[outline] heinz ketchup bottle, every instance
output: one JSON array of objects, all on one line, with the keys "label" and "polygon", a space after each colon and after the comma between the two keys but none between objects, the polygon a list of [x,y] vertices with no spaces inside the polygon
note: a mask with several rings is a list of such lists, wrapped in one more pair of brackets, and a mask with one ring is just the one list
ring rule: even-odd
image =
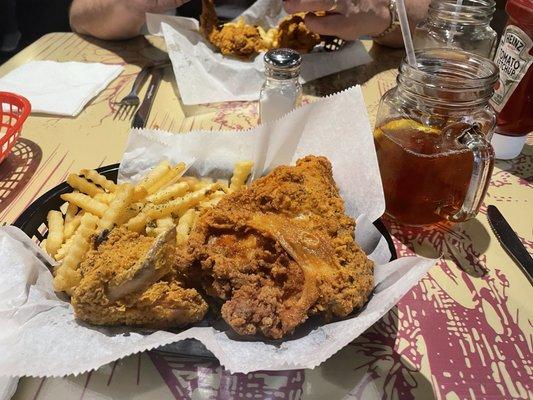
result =
[{"label": "heinz ketchup bottle", "polygon": [[529,132],[533,130],[533,0],[508,0],[505,8],[509,18],[495,56],[495,63],[499,66],[500,74],[491,103],[498,113],[497,124],[492,140],[496,158],[503,159],[512,159],[519,155],[523,147]]}]

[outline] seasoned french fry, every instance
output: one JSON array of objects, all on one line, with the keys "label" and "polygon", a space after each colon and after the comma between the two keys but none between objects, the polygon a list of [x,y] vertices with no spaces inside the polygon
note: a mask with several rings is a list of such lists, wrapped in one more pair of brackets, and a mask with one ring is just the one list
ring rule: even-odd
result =
[{"label": "seasoned french fry", "polygon": [[216,198],[212,199],[209,199],[205,201],[200,203],[198,206],[199,209],[211,208],[215,206],[220,200],[220,198]]},{"label": "seasoned french fry", "polygon": [[106,210],[108,206],[106,204],[96,200],[85,194],[81,193],[74,193],[67,193],[60,196],[63,200],[73,204],[86,211],[99,217],[103,215]]},{"label": "seasoned french fry", "polygon": [[[120,216],[118,221],[116,222],[120,225],[121,225],[138,215],[142,210],[144,208],[145,204],[140,202],[135,202],[129,204],[124,211],[124,213]],[[134,191],[134,195],[135,197],[135,193]]]},{"label": "seasoned french fry", "polygon": [[228,180],[224,179],[217,179],[216,182],[223,191],[227,193],[229,189],[229,184]]},{"label": "seasoned french fry", "polygon": [[185,162],[181,162],[177,164],[173,167],[174,171],[175,169],[176,175],[169,183],[168,181],[168,185],[173,184],[179,181],[183,175],[183,174],[187,168],[187,164],[183,163]]},{"label": "seasoned french fry", "polygon": [[144,200],[148,194],[148,193],[147,189],[143,187],[135,186],[134,191],[134,196],[133,201],[136,202]]},{"label": "seasoned french fry", "polygon": [[119,185],[115,192],[115,196],[113,200],[102,216],[98,223],[98,231],[101,231],[105,229],[112,229],[126,209],[132,201],[134,196],[134,186],[126,182],[125,184]]},{"label": "seasoned french fry", "polygon": [[166,187],[170,181],[171,182],[177,175],[177,173],[172,169],[168,170],[165,175],[158,180],[154,182],[151,186],[147,188],[147,191],[148,195],[155,193],[162,188]]},{"label": "seasoned french fry", "polygon": [[184,243],[187,241],[190,231],[194,225],[198,212],[194,209],[190,209],[184,213],[179,220],[176,228],[177,238],[177,243],[180,244]]},{"label": "seasoned french fry", "polygon": [[42,250],[46,251],[46,244],[47,240],[45,239],[43,239],[40,243],[39,245]]},{"label": "seasoned french fry", "polygon": [[53,282],[54,287],[55,291],[63,291],[70,295],[72,295],[75,289],[78,285],[81,280],[81,274],[77,270],[65,267],[62,264],[55,269],[55,276]]},{"label": "seasoned french fry", "polygon": [[189,176],[183,176],[177,181],[182,182],[186,182],[189,186],[192,189],[199,181],[200,180],[195,177]]},{"label": "seasoned french fry", "polygon": [[116,184],[113,181],[109,180],[104,176],[98,173],[97,171],[88,169],[81,169],[80,174],[89,179],[96,184],[100,186],[109,192],[114,192],[116,188]]},{"label": "seasoned french fry", "polygon": [[209,198],[199,203],[198,207],[202,209],[206,208],[210,208],[216,205],[226,194],[223,190],[218,190],[212,194]]},{"label": "seasoned french fry", "polygon": [[115,197],[115,193],[99,193],[92,197],[96,200],[106,204],[110,204],[113,200]]},{"label": "seasoned french fry", "polygon": [[131,209],[135,214],[135,215],[142,211],[146,204],[143,202],[133,202],[129,204],[128,209]]},{"label": "seasoned french fry", "polygon": [[155,220],[158,228],[167,230],[175,225],[172,216],[168,216],[166,217]]},{"label": "seasoned french fry", "polygon": [[149,204],[146,208],[146,214],[152,219],[162,218],[171,215],[181,215],[186,212],[190,208],[195,206],[203,199],[204,199],[209,192],[215,190],[219,186],[216,184],[212,184],[196,191],[191,192],[180,198],[175,199],[163,204]]},{"label": "seasoned french fry", "polygon": [[48,231],[46,247],[47,252],[52,256],[54,256],[63,243],[63,238],[64,222],[62,213],[60,211],[52,210],[47,213]]},{"label": "seasoned french fry", "polygon": [[73,220],[77,213],[79,209],[75,204],[72,204],[68,203],[67,209],[65,213],[65,218],[64,223],[65,221],[65,226],[71,221]]},{"label": "seasoned french fry", "polygon": [[266,31],[260,26],[257,27],[262,40],[265,46],[265,48],[275,48],[279,47],[277,43],[278,43],[277,36],[278,30],[276,26],[276,28],[272,28],[267,31]]},{"label": "seasoned french fry", "polygon": [[172,229],[175,225],[172,219],[173,218],[170,218],[173,224],[168,227],[164,227],[164,226],[160,227],[157,223],[158,220],[154,221],[151,222],[153,223],[149,223],[146,228],[146,232],[148,236],[156,237],[164,233],[170,229]]},{"label": "seasoned french fry", "polygon": [[54,257],[56,261],[60,261],[64,258],[73,242],[74,236],[71,236],[70,238],[66,240],[58,250],[55,255]]},{"label": "seasoned french fry", "polygon": [[[162,218],[156,220],[155,223],[155,227],[152,231],[155,236],[157,236],[164,233],[170,229],[174,228],[175,224],[174,219],[170,216]],[[147,230],[148,232],[148,227]]]},{"label": "seasoned french fry", "polygon": [[67,253],[64,261],[61,265],[71,268],[76,269],[83,256],[88,248],[83,251],[79,248],[83,241],[87,242],[87,246],[89,244],[89,240],[92,234],[94,234],[96,226],[99,220],[97,216],[86,212],[81,219],[80,225],[72,239],[69,251]]},{"label": "seasoned french fry", "polygon": [[150,193],[149,189],[153,185],[160,180],[171,170],[171,166],[168,160],[163,160],[156,166],[138,183],[137,187],[146,189]]},{"label": "seasoned french fry", "polygon": [[150,221],[146,226],[146,234],[149,236],[154,237],[158,236],[157,226],[156,221]]},{"label": "seasoned french fry", "polygon": [[221,198],[226,196],[226,192],[222,189],[224,188],[219,188],[219,190],[216,190],[210,197],[210,199],[221,199]]},{"label": "seasoned french fry", "polygon": [[64,240],[66,241],[71,238],[79,226],[81,221],[82,216],[84,215],[84,211],[83,210],[66,223],[65,221],[64,232]]},{"label": "seasoned french fry", "polygon": [[229,187],[230,191],[235,191],[245,186],[246,181],[251,172],[253,165],[253,161],[241,161],[236,163]]},{"label": "seasoned french fry", "polygon": [[190,188],[188,183],[184,182],[179,182],[163,188],[149,196],[148,196],[146,200],[152,203],[157,204],[163,203],[167,201],[175,198],[180,197],[186,194]]},{"label": "seasoned french fry", "polygon": [[73,237],[62,263],[55,271],[54,286],[56,290],[65,292],[71,294],[80,281],[81,277],[77,270],[79,265],[90,246],[89,240],[95,229],[99,218],[87,212],[82,218],[78,229]]},{"label": "seasoned french fry", "polygon": [[105,191],[93,183],[89,182],[86,178],[79,176],[75,174],[69,174],[66,181],[72,188],[77,190],[92,197],[99,193],[103,193]]},{"label": "seasoned french fry", "polygon": [[139,214],[127,221],[126,225],[125,223],[126,228],[130,230],[138,233],[142,231],[146,226],[150,220],[150,219],[147,214],[143,211],[142,210]]},{"label": "seasoned french fry", "polygon": [[150,194],[154,193],[172,183],[182,174],[186,167],[185,163],[180,163],[169,170],[163,177],[152,184],[148,189],[148,193]]},{"label": "seasoned french fry", "polygon": [[191,190],[193,191],[197,191],[208,186],[213,183],[213,180],[208,178],[203,178],[199,180],[198,180],[192,185],[191,186]]}]

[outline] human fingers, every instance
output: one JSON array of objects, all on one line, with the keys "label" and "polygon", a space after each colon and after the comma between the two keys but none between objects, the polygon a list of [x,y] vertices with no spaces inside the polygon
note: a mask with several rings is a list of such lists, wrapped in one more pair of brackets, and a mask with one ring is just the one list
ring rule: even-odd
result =
[{"label": "human fingers", "polygon": [[180,6],[186,2],[186,0],[152,0],[153,4],[154,2],[153,8],[158,12],[164,12],[175,9],[176,8]]},{"label": "human fingers", "polygon": [[159,13],[168,11],[177,8],[183,4],[188,0],[135,0],[131,3],[139,9],[145,12]]},{"label": "human fingers", "polygon": [[283,2],[285,10],[287,13],[291,14],[303,12],[328,11],[337,5],[337,0],[287,0]]},{"label": "human fingers", "polygon": [[332,14],[324,16],[317,16],[313,14],[307,14],[305,18],[305,23],[309,30],[313,32],[321,35],[336,36],[345,40],[354,40],[358,38],[360,34],[356,21],[353,19],[340,14]]}]

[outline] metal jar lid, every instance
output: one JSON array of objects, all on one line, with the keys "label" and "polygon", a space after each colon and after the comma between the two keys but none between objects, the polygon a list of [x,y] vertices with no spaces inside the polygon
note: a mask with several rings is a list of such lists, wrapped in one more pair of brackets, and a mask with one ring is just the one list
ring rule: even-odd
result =
[{"label": "metal jar lid", "polygon": [[297,51],[286,48],[281,48],[279,49],[270,50],[265,54],[264,59],[265,67],[267,76],[282,79],[293,78],[299,76],[301,61],[301,56]]}]

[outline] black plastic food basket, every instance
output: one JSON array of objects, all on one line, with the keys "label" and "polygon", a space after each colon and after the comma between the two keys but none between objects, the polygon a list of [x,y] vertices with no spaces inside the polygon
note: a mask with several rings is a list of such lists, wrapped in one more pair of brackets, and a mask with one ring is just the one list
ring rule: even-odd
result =
[{"label": "black plastic food basket", "polygon": [[[63,205],[64,201],[60,198],[61,194],[71,192],[72,188],[65,182],[51,189],[34,201],[17,219],[13,224],[22,230],[38,244],[46,237],[47,231],[46,223],[47,213],[51,210],[58,210]],[[164,346],[162,349],[179,355],[183,357],[203,358],[214,359],[213,354],[207,350],[203,344],[195,339],[188,339],[183,341]],[[378,220],[373,223],[386,239],[392,255],[391,260],[396,259],[397,257],[394,245],[391,237],[381,220]],[[119,164],[107,165],[96,170],[108,179],[117,182]]]},{"label": "black plastic food basket", "polygon": [[[58,210],[64,202],[60,197],[63,194],[72,191],[71,187],[65,182],[51,189],[36,200],[21,214],[13,224],[22,230],[38,244],[46,237],[47,229],[45,224],[48,211],[53,210]],[[391,260],[396,259],[397,257],[394,245],[391,236],[379,218],[374,223],[375,226],[386,239],[392,255]],[[114,165],[105,166],[97,169],[97,171],[108,179],[117,182],[119,164],[112,164]]]}]

